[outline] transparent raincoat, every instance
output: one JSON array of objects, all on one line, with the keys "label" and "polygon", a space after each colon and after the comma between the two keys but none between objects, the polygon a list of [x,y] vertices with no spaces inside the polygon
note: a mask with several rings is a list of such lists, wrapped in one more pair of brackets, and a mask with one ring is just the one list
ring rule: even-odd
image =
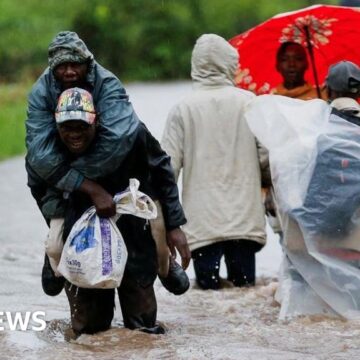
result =
[{"label": "transparent raincoat", "polygon": [[348,117],[337,111],[322,100],[301,101],[274,95],[265,95],[257,98],[251,103],[246,116],[251,129],[260,142],[269,150],[269,157],[274,189],[284,235],[283,244],[283,260],[280,273],[280,282],[276,297],[281,304],[280,319],[299,315],[318,314],[338,315],[349,319],[360,318],[360,126],[356,124],[358,118]]}]

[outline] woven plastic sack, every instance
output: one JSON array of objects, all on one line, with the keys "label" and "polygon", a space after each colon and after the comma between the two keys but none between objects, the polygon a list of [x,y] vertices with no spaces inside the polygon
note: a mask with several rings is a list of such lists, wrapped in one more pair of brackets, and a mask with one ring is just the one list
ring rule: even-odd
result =
[{"label": "woven plastic sack", "polygon": [[122,214],[129,214],[146,219],[154,219],[157,215],[157,210],[153,201],[145,194],[139,191],[139,181],[135,179],[130,179],[130,184],[128,189],[121,193],[115,195],[114,200],[116,204],[116,215],[112,218],[101,218],[97,216],[94,207],[89,208],[74,225],[65,243],[58,270],[70,283],[83,288],[115,288],[119,287],[122,279],[127,259],[127,251],[124,240],[116,224],[116,222]]}]

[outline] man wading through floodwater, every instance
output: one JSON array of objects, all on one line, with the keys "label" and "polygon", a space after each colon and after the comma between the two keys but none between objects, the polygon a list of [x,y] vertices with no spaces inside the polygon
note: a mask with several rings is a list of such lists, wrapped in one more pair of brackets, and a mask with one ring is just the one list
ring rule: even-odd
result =
[{"label": "man wading through floodwater", "polygon": [[[186,267],[190,259],[190,255],[185,236],[180,228],[186,221],[178,196],[178,192],[170,163],[170,159],[143,124],[139,123],[135,138],[131,148],[120,166],[114,167],[111,174],[98,179],[98,183],[112,196],[126,189],[131,177],[140,180],[140,190],[160,200],[164,213],[168,241],[183,253],[183,259],[187,259]],[[138,329],[155,334],[164,333],[164,328],[156,323],[157,307],[153,284],[157,274],[157,260],[155,243],[152,237],[150,228],[145,220],[129,215],[122,215],[116,224],[123,236],[128,252],[128,258],[123,279],[118,292],[125,328]],[[98,119],[95,111],[91,94],[80,88],[72,88],[63,92],[59,100],[55,115],[57,131],[56,141],[66,160],[70,162],[89,152],[96,152],[97,146]],[[65,288],[71,311],[71,322],[75,337],[83,333],[91,334],[109,329],[114,313],[114,289],[87,289],[79,288],[65,281]],[[92,203],[91,197],[83,192],[74,190],[64,202],[65,214],[63,237],[66,238],[75,222]],[[29,171],[29,183],[31,187],[42,186],[37,183],[38,178]],[[41,207],[42,199],[36,198]],[[80,101],[74,100],[80,94]]]}]

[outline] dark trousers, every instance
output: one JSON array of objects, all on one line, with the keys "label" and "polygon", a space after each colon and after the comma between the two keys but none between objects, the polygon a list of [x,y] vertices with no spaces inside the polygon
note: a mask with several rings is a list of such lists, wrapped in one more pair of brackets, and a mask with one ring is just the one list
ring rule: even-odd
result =
[{"label": "dark trousers", "polygon": [[[89,289],[79,288],[66,281],[65,286],[66,293],[70,306],[72,328],[77,335],[84,333],[91,334],[109,329],[114,315],[115,301],[115,289]],[[118,290],[118,294],[125,327],[131,329],[144,328],[153,328],[155,325],[157,311],[157,307],[153,284],[150,284],[145,287],[136,282],[124,277]]]},{"label": "dark trousers", "polygon": [[246,240],[229,240],[220,242],[207,246],[192,251],[192,255],[197,283],[203,289],[220,289],[220,260],[224,255],[228,276],[228,280],[238,287],[255,285],[255,253],[261,249],[262,245],[254,241]]}]

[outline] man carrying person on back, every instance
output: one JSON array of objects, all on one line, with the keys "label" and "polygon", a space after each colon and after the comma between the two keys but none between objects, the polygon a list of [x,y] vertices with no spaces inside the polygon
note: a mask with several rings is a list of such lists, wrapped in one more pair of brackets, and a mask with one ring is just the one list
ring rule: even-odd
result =
[{"label": "man carrying person on back", "polygon": [[[49,66],[39,78],[33,87],[29,96],[28,113],[26,124],[26,143],[27,149],[26,164],[28,171],[42,179],[43,185],[30,186],[35,199],[42,199],[42,211],[50,227],[50,234],[60,234],[62,225],[62,219],[64,215],[64,197],[74,191],[78,190],[89,196],[99,216],[106,217],[115,215],[115,206],[110,193],[97,183],[97,179],[101,178],[110,173],[121,164],[132,147],[137,135],[140,123],[134,111],[123,86],[116,76],[97,63],[83,41],[73,32],[65,31],[59,33],[49,45]],[[88,90],[92,94],[99,119],[96,151],[92,151],[68,161],[56,142],[54,114],[58,99],[62,91],[75,86]],[[42,283],[45,293],[49,295],[56,295],[63,289],[64,278],[55,276],[46,255],[42,275]],[[176,263],[172,262],[169,269],[184,278],[186,274],[180,270]],[[167,286],[166,279],[160,278],[169,291],[174,291]]]},{"label": "man carrying person on back", "polygon": [[[182,255],[184,269],[188,266],[190,255],[185,237],[180,228],[186,221],[178,196],[178,192],[169,158],[144,125],[140,122],[132,145],[120,166],[113,167],[111,173],[97,179],[97,183],[111,196],[126,189],[131,177],[140,180],[140,190],[159,200],[163,210],[168,242],[176,247]],[[157,272],[156,248],[149,225],[142,219],[129,215],[122,215],[116,223],[123,236],[128,252],[128,258],[123,279],[118,291],[125,328],[138,329],[152,333],[163,333],[164,329],[156,323],[156,314],[157,308],[153,285]],[[54,137],[57,145],[67,162],[71,163],[87,153],[97,152],[98,144],[99,119],[90,93],[80,88],[70,88],[61,94],[55,114],[57,132]],[[76,336],[85,333],[91,334],[106,330],[110,327],[114,312],[114,290],[78,288],[65,281],[65,289],[70,304],[72,328]],[[64,223],[63,238],[66,239],[73,225],[83,212],[93,204],[92,197],[80,190],[75,190],[63,201]],[[29,184],[31,188],[44,186],[35,173],[29,169]],[[40,192],[32,191],[41,210],[44,198],[37,196]],[[81,97],[79,102],[73,101],[77,97]]]}]

